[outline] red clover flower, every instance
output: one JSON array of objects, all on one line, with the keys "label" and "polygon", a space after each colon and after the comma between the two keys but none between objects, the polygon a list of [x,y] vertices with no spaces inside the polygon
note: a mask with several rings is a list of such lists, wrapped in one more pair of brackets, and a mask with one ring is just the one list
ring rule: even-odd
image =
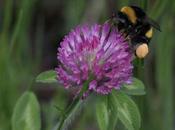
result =
[{"label": "red clover flower", "polygon": [[93,77],[88,86],[88,91],[94,91],[100,94],[109,94],[112,89],[120,89],[123,83],[127,84],[131,83],[132,73],[133,66],[132,65],[133,56],[128,42],[124,36],[115,28],[111,28],[111,25],[107,24],[101,25],[95,25],[89,26],[85,25],[77,27],[73,30],[66,36],[65,36],[58,49],[57,57],[59,61],[58,67],[56,68],[58,81],[63,84],[65,88],[70,88],[75,87],[81,89],[84,83],[91,77]]}]

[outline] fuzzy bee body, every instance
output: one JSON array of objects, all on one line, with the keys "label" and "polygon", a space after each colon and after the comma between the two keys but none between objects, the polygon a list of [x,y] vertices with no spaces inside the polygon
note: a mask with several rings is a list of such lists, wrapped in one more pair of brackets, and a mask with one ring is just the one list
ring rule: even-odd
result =
[{"label": "fuzzy bee body", "polygon": [[[160,31],[160,28],[158,24],[149,18],[145,12],[139,7],[135,6],[125,6],[119,11],[115,14],[113,18],[115,19],[116,25],[119,31],[123,32],[129,38],[130,42],[133,47],[135,51],[136,56],[139,58],[145,58],[145,57],[148,53],[149,52],[148,45],[153,35],[153,28],[154,28]],[[137,50],[138,48],[139,50],[139,51]]]}]

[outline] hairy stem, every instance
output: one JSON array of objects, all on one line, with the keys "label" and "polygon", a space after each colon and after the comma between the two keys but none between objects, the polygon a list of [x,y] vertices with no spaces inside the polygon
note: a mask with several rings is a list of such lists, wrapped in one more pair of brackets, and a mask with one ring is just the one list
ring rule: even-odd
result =
[{"label": "hairy stem", "polygon": [[86,81],[83,86],[79,94],[73,101],[67,109],[66,109],[61,118],[58,129],[56,130],[62,130],[63,127],[66,120],[67,119],[69,118],[72,113],[72,111],[73,113],[75,109],[76,111],[76,108],[80,106],[82,101],[82,99],[84,92],[86,92],[88,89],[89,82],[92,80],[92,77],[90,77],[89,80]]},{"label": "hairy stem", "polygon": [[67,119],[73,110],[79,103],[81,99],[80,98],[76,98],[71,104],[65,112],[65,115],[64,113],[60,121],[60,123],[58,129],[58,130],[62,130],[62,128],[66,119]]}]

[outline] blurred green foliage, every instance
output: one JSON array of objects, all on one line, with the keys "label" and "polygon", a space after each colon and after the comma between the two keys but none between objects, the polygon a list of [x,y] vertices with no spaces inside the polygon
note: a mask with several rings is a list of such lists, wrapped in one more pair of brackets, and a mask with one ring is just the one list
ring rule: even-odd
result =
[{"label": "blurred green foliage", "polygon": [[[62,107],[62,109],[69,104],[72,98],[72,93],[64,90],[56,85],[51,86],[40,84],[34,84],[33,80],[38,73],[55,67],[57,63],[56,54],[58,43],[69,30],[79,24],[86,23],[92,23],[96,22],[103,23],[110,17],[113,11],[116,11],[123,6],[130,4],[135,4],[141,6],[147,11],[151,18],[157,20],[161,27],[162,32],[155,31],[155,35],[150,44],[150,54],[145,60],[144,68],[139,69],[139,77],[143,79],[147,89],[147,95],[135,98],[141,111],[142,117],[142,130],[171,130],[175,129],[173,126],[175,115],[174,102],[175,94],[173,86],[175,86],[174,81],[175,72],[174,67],[174,59],[175,39],[174,35],[175,31],[175,22],[174,18],[175,14],[175,2],[172,0],[114,0],[73,0],[58,1],[54,0],[50,1],[46,0],[2,0],[0,7],[0,59],[0,130],[11,130],[11,118],[15,103],[25,90],[30,89],[35,91],[41,106],[42,130],[51,130],[56,123],[59,116],[59,113],[54,105]],[[88,129],[92,130],[98,129],[94,115],[95,104],[84,109],[81,118],[75,121],[71,129],[75,128],[77,130]]]}]

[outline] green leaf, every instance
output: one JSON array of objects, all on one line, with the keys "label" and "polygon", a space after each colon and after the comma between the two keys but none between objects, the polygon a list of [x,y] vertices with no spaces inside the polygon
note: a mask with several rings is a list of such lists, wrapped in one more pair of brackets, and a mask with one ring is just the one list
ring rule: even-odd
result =
[{"label": "green leaf", "polygon": [[129,85],[125,84],[123,86],[121,90],[130,95],[142,95],[146,94],[145,89],[145,87],[142,81],[136,78],[133,78],[133,83]]},{"label": "green leaf", "polygon": [[36,78],[36,82],[45,83],[54,83],[58,82],[56,78],[57,76],[56,71],[52,70],[48,70],[50,71],[46,71],[39,74]]},{"label": "green leaf", "polygon": [[20,98],[17,102],[15,107],[14,110],[12,117],[12,129],[15,130],[40,130],[41,126],[40,115],[40,111],[39,104],[35,96],[32,92],[25,92]]},{"label": "green leaf", "polygon": [[108,95],[108,109],[109,117],[108,130],[115,130],[115,129],[117,123],[118,117],[118,113],[113,105],[112,95]]},{"label": "green leaf", "polygon": [[109,121],[108,116],[108,111],[107,106],[106,97],[99,97],[98,101],[97,99],[96,108],[96,114],[97,120],[100,130],[107,130],[108,124],[108,119]]},{"label": "green leaf", "polygon": [[118,117],[119,119],[128,130],[139,130],[139,129],[141,125],[141,119],[139,111],[137,106],[131,98],[122,92],[112,92],[112,100],[113,100],[112,102],[114,107],[118,113]]}]

